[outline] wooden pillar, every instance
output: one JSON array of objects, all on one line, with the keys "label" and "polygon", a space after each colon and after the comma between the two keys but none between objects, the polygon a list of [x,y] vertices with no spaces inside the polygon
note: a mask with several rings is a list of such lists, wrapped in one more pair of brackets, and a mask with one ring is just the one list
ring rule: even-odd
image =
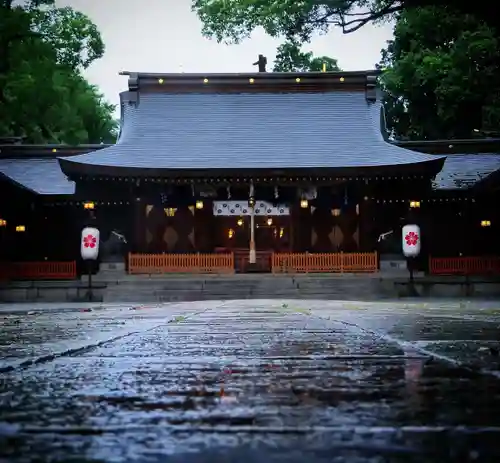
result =
[{"label": "wooden pillar", "polygon": [[133,197],[132,203],[134,210],[134,234],[133,241],[132,252],[140,253],[146,251],[145,246],[145,203],[141,197]]},{"label": "wooden pillar", "polygon": [[370,252],[374,250],[375,244],[373,241],[373,216],[375,209],[372,204],[370,200],[361,200],[359,204],[359,250],[362,252]]},{"label": "wooden pillar", "polygon": [[287,218],[287,225],[288,229],[287,231],[285,228],[285,233],[288,231],[288,242],[287,249],[284,249],[283,252],[293,252],[294,250],[295,229],[292,214],[292,210],[290,210],[290,214]]},{"label": "wooden pillar", "polygon": [[196,248],[196,252],[207,252],[209,253],[214,251],[214,244],[217,224],[213,212],[213,200],[207,200],[203,202],[204,204],[202,209],[195,209],[194,216],[195,220],[194,225],[194,229]]},{"label": "wooden pillar", "polygon": [[312,229],[311,224],[311,210],[310,206],[306,208],[301,208],[300,204],[294,204],[291,208],[292,220],[294,229],[293,238],[294,238],[293,245],[293,252],[305,252],[311,250]]}]

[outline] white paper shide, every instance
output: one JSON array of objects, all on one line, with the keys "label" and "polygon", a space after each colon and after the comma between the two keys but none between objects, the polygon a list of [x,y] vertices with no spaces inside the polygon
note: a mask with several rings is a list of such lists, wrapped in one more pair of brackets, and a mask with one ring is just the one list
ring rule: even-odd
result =
[{"label": "white paper shide", "polygon": [[81,256],[83,260],[96,260],[98,256],[99,251],[100,233],[98,229],[91,227],[87,227],[82,230],[81,241]]},{"label": "white paper shide", "polygon": [[414,257],[419,255],[421,248],[421,235],[419,226],[414,224],[407,224],[402,229],[402,246],[403,254],[407,257]]}]

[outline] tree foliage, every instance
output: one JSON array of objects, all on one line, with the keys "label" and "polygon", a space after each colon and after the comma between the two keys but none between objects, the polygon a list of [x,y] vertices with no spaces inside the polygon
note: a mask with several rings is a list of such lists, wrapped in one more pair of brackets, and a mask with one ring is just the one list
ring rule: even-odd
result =
[{"label": "tree foliage", "polygon": [[307,72],[322,71],[324,65],[327,71],[340,71],[336,59],[324,56],[318,57],[314,57],[313,52],[302,52],[299,44],[294,41],[288,41],[278,47],[273,69],[274,72]]},{"label": "tree foliage", "polygon": [[405,10],[433,5],[452,6],[458,9],[461,13],[472,14],[500,30],[496,4],[486,0],[475,2],[460,2],[456,0],[278,0],[192,0],[192,9],[196,12],[203,24],[203,32],[205,36],[226,42],[236,43],[249,36],[257,27],[262,27],[269,36],[277,37],[295,38],[302,42],[309,40],[313,32],[327,32],[330,27],[339,27],[346,33],[354,32],[368,23],[391,19],[395,14]]},{"label": "tree foliage", "polygon": [[205,36],[232,43],[237,43],[250,35],[252,31],[259,27],[263,28],[267,34],[273,37],[283,36],[290,39],[294,38],[302,42],[309,40],[313,32],[327,32],[331,26],[340,26],[346,33],[355,31],[368,22],[381,19],[400,10],[402,5],[400,0],[279,0],[193,0],[192,7],[203,23],[203,32]]},{"label": "tree foliage", "polygon": [[389,128],[395,136],[418,139],[457,138],[469,138],[477,131],[487,131],[499,126],[500,82],[498,72],[500,61],[499,39],[494,29],[471,15],[464,14],[446,7],[427,7],[403,12],[398,18],[394,32],[394,38],[383,51],[381,65],[385,70],[382,79],[387,94],[385,103]]},{"label": "tree foliage", "polygon": [[104,53],[104,47],[101,37],[94,24],[84,15],[69,8],[56,8],[51,0],[35,0],[23,3],[0,0],[0,136],[23,136],[28,143],[86,143],[113,142],[116,130],[116,123],[113,119],[114,106],[106,103],[96,87],[89,84],[80,73]]},{"label": "tree foliage", "polygon": [[97,28],[87,16],[69,7],[61,8],[35,9],[32,13],[32,29],[39,34],[41,39],[52,47],[56,54],[57,62],[76,70],[86,68],[94,61],[102,57],[104,53],[104,44]]}]

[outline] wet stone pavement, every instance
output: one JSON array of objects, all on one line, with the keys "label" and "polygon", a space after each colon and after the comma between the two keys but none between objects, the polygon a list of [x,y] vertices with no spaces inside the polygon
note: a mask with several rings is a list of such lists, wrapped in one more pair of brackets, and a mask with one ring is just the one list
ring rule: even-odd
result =
[{"label": "wet stone pavement", "polygon": [[0,311],[0,461],[17,462],[252,462],[500,462],[500,388],[498,352],[500,337],[500,309],[494,305],[413,303],[357,303],[274,301],[220,301],[136,307],[118,306],[84,311],[77,309],[9,313]]}]

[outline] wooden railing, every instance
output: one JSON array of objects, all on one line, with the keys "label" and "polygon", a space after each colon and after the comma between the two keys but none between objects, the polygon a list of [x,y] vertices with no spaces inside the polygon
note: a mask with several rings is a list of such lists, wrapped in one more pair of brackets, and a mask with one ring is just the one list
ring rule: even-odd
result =
[{"label": "wooden railing", "polygon": [[270,272],[272,265],[272,259],[273,251],[256,251],[256,260],[254,265],[250,266],[249,251],[247,250],[235,250],[234,254],[235,258],[235,270],[240,273],[244,273],[250,270],[248,269],[252,267],[252,271],[265,272]]},{"label": "wooden railing", "polygon": [[272,259],[272,273],[335,273],[370,273],[378,271],[378,261],[377,252],[371,253],[274,253]]},{"label": "wooden railing", "polygon": [[234,273],[234,257],[232,253],[224,254],[129,254],[128,259],[128,270],[130,274],[147,274],[170,273]]},{"label": "wooden railing", "polygon": [[76,261],[60,262],[49,262],[42,261],[40,262],[5,262],[0,265],[0,279],[5,280],[41,280],[45,279],[58,280],[76,279],[77,275]]},{"label": "wooden railing", "polygon": [[429,273],[441,275],[477,275],[500,274],[500,257],[453,257],[443,258],[429,257]]}]

